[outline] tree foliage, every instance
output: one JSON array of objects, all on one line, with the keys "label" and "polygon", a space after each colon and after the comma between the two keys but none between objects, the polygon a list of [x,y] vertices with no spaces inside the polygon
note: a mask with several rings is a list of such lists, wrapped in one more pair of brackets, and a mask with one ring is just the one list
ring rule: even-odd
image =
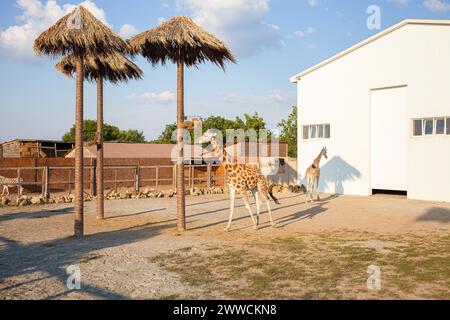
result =
[{"label": "tree foliage", "polygon": [[[116,142],[139,143],[145,143],[145,137],[142,131],[135,130],[122,130],[115,126],[105,123],[103,132],[104,136],[104,141],[109,142],[113,141]],[[97,121],[93,120],[85,120],[84,123],[84,132],[83,130],[84,141],[92,141],[95,139],[97,130]],[[75,141],[75,126],[74,126],[66,133],[65,133],[62,139],[67,142],[71,142]]]},{"label": "tree foliage", "polygon": [[[226,142],[226,134],[227,130],[242,130],[246,132],[251,129],[255,130],[259,139],[259,131],[266,129],[266,124],[263,118],[257,113],[253,115],[245,114],[243,119],[236,117],[233,121],[220,116],[211,116],[202,120],[202,130],[204,132],[210,129],[215,129],[223,133],[224,143]],[[175,144],[176,142],[172,139],[177,128],[177,126],[174,122],[173,124],[168,124],[157,140],[153,141],[153,143],[168,144]],[[192,139],[194,138],[194,130],[190,130],[190,134]],[[270,141],[272,133],[268,130],[268,141]]]},{"label": "tree foliage", "polygon": [[281,130],[280,141],[288,143],[288,154],[290,157],[297,158],[298,156],[297,151],[298,153],[297,146],[298,146],[297,141],[298,133],[297,126],[298,128],[297,115],[297,107],[293,105],[291,114],[288,117],[288,119],[283,120],[277,125]]}]

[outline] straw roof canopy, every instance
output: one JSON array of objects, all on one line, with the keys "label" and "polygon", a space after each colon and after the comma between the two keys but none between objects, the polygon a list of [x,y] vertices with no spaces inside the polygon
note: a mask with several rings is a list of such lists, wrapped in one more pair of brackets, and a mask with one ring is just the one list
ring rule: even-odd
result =
[{"label": "straw roof canopy", "polygon": [[183,16],[179,16],[171,19],[148,31],[141,33],[129,40],[134,52],[142,55],[148,59],[151,64],[165,64],[168,60],[176,63],[183,61],[186,66],[195,66],[206,61],[211,61],[223,69],[225,61],[235,62],[235,59],[229,48],[220,40],[194,23],[189,17]]},{"label": "straw roof canopy", "polygon": [[[130,60],[121,54],[116,52],[114,53],[97,55],[95,56],[89,55],[84,58],[84,65],[85,79],[92,82],[97,81],[100,76],[113,83],[124,82],[131,80],[142,79],[142,72],[140,68]],[[56,65],[56,69],[60,72],[69,77],[72,77],[76,71],[76,56],[72,55],[66,57]]]},{"label": "straw roof canopy", "polygon": [[91,14],[88,10],[81,6],[79,6],[70,13],[63,17],[52,26],[41,34],[35,41],[34,46],[34,50],[37,55],[41,55],[60,56],[74,54],[100,54],[106,52],[117,51],[123,53],[130,53],[130,47],[127,42]]}]

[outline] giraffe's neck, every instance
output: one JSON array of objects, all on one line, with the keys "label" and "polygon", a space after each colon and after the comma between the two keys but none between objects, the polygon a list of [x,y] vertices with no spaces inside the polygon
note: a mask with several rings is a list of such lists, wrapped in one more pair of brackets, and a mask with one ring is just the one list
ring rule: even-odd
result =
[{"label": "giraffe's neck", "polygon": [[318,157],[317,157],[313,163],[313,165],[315,168],[319,168],[322,157],[322,152],[321,152]]},{"label": "giraffe's neck", "polygon": [[222,164],[227,165],[233,164],[235,162],[234,160],[228,153],[224,147],[217,144],[214,149],[214,150],[219,157],[220,160]]}]

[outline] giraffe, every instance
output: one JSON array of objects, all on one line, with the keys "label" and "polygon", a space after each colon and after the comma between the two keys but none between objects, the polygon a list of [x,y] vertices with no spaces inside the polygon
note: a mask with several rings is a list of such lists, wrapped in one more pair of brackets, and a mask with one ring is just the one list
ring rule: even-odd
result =
[{"label": "giraffe", "polygon": [[[272,187],[269,188],[266,179],[260,170],[248,166],[244,164],[239,164],[225,150],[218,141],[217,134],[209,129],[197,142],[201,144],[211,143],[212,151],[219,155],[221,161],[224,166],[226,173],[226,183],[229,189],[231,203],[230,204],[230,212],[229,221],[225,231],[230,231],[233,218],[236,193],[240,195],[244,202],[245,206],[249,213],[255,230],[258,229],[260,217],[260,210],[262,203],[261,197],[267,203],[271,226],[275,226],[272,215],[270,204],[270,197],[276,204],[280,204],[278,200],[272,193]],[[253,215],[248,199],[247,191],[251,191],[256,202],[256,221]]]},{"label": "giraffe", "polygon": [[20,184],[23,183],[23,179],[21,177],[20,179],[16,178],[8,178],[1,176],[0,177],[0,185],[4,186],[3,187],[3,191],[1,195],[2,196],[4,196],[6,192],[7,197],[8,196],[10,195],[9,190],[9,188],[13,188],[17,186],[20,190],[19,191],[19,195],[22,195],[24,188],[21,186],[19,187]]},{"label": "giraffe", "polygon": [[307,193],[306,196],[306,203],[310,202],[314,202],[312,194],[314,187],[315,181],[316,183],[316,190],[317,200],[320,201],[319,191],[320,171],[320,164],[322,157],[324,157],[328,160],[327,149],[325,146],[321,151],[319,155],[314,161],[312,165],[307,169],[306,174]]}]

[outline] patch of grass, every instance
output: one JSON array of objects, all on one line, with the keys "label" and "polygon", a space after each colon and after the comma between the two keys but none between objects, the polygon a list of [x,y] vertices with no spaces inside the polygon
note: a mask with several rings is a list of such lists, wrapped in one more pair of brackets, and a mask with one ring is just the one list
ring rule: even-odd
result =
[{"label": "patch of grass", "polygon": [[[377,235],[366,233],[339,232],[339,233],[302,234],[255,241],[245,239],[238,247],[230,240],[221,247],[208,246],[206,250],[192,252],[191,247],[154,256],[151,260],[165,269],[178,274],[183,282],[211,291],[218,292],[232,299],[333,299],[362,298],[373,299],[424,298],[450,298],[450,254],[448,248],[450,244],[449,236],[429,235],[424,236],[410,235],[392,237],[382,236],[383,241],[392,241],[403,245],[398,247],[387,249],[382,252],[360,245],[370,240],[381,239]],[[366,288],[368,265],[380,265],[382,272],[382,290],[374,292]]]}]

